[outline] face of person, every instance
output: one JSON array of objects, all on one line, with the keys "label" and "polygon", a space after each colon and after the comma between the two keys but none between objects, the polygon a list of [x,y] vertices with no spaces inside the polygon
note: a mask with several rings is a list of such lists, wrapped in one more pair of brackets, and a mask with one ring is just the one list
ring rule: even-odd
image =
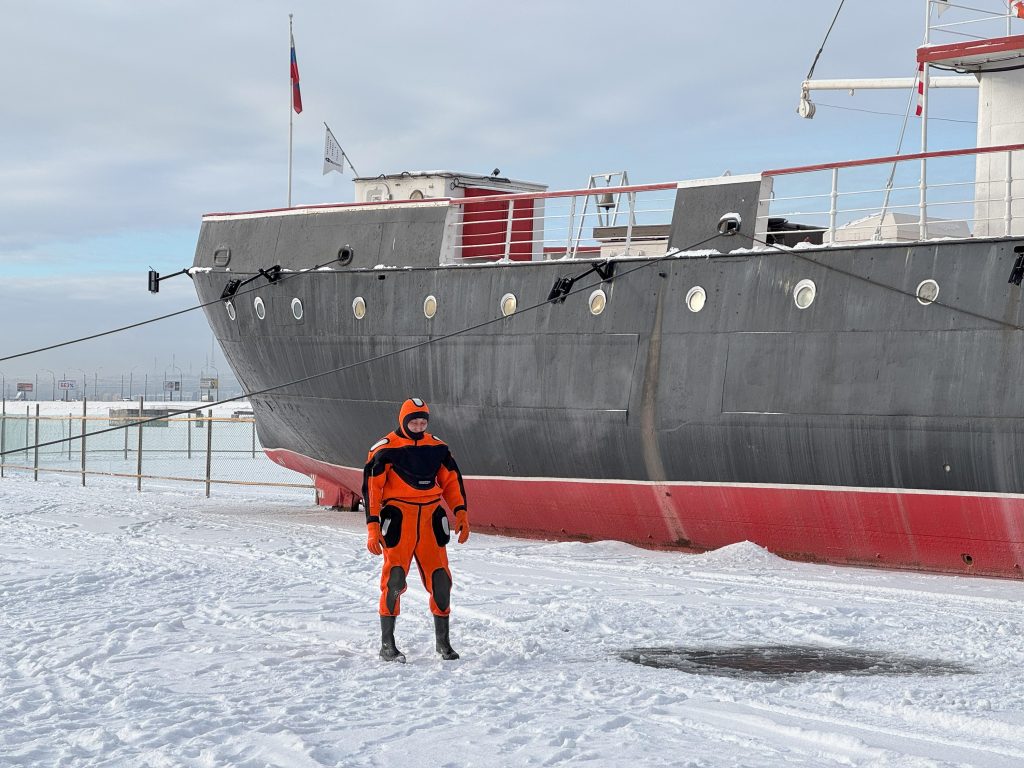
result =
[{"label": "face of person", "polygon": [[429,421],[425,418],[416,418],[408,421],[407,426],[408,430],[412,433],[419,434],[423,433],[426,429]]}]

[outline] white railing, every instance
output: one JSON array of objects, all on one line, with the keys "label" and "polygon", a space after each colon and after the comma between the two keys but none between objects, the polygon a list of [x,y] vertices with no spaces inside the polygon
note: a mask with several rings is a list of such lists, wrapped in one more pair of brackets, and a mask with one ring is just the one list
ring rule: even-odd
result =
[{"label": "white railing", "polygon": [[772,178],[772,195],[767,201],[770,218],[782,218],[800,225],[811,242],[859,242],[876,240],[920,240],[936,238],[1024,235],[1024,178],[1015,180],[1015,174],[1024,176],[1024,143],[984,148],[921,153],[765,171],[764,175]]},{"label": "white railing", "polygon": [[1013,23],[1020,20],[1016,13],[1014,0],[927,0],[928,16],[926,43],[989,39],[999,35],[1012,35]]},{"label": "white railing", "polygon": [[677,184],[669,183],[593,188],[554,192],[503,194],[451,199],[450,204],[455,210],[449,220],[447,236],[448,262],[515,261],[657,255],[666,252]]}]

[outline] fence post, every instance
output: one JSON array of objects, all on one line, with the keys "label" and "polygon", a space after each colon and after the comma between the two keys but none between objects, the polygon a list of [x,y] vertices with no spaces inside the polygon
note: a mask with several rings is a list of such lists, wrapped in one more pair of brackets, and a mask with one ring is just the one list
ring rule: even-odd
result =
[{"label": "fence post", "polygon": [[68,417],[68,430],[67,453],[67,458],[70,463],[72,456],[72,447],[73,441],[71,438],[73,431],[73,420],[71,412],[69,412]]},{"label": "fence post", "polygon": [[38,481],[39,469],[39,457],[40,411],[40,407],[37,401],[35,408],[34,454],[34,481]]},{"label": "fence post", "polygon": [[6,450],[6,421],[7,417],[6,410],[6,398],[4,397],[2,401],[2,413],[0,413],[0,478],[4,478],[4,469],[6,462],[6,456],[4,455]]},{"label": "fence post", "polygon": [[26,404],[25,425],[25,440],[24,459],[24,463],[27,464],[29,457],[28,451],[29,447],[30,419],[30,413],[31,407]]},{"label": "fence post", "polygon": [[255,416],[251,423],[251,444],[252,458],[256,458],[256,427]]},{"label": "fence post", "polygon": [[838,168],[833,168],[832,171],[830,200],[829,221],[829,227],[828,231],[830,243],[834,243],[836,234],[837,220],[838,196]]},{"label": "fence post", "polygon": [[127,417],[124,421],[124,442],[123,457],[123,461],[127,462],[128,446],[128,428]]},{"label": "fence post", "polygon": [[213,413],[212,409],[208,410],[206,455],[205,494],[208,499],[210,497],[211,481],[212,445],[212,435]]},{"label": "fence post", "polygon": [[83,397],[83,409],[81,425],[81,482],[82,486],[86,486],[86,451],[87,405],[88,401],[86,397]]},{"label": "fence post", "polygon": [[139,416],[137,450],[137,491],[141,492],[142,488],[143,427],[142,421],[144,408],[144,396],[140,396],[139,403]]},{"label": "fence post", "polygon": [[509,200],[508,203],[506,231],[504,245],[504,253],[501,262],[507,262],[510,260],[510,255],[511,239],[513,227],[514,209],[514,201]]},{"label": "fence post", "polygon": [[187,448],[187,457],[190,461],[192,454],[192,443],[191,434],[193,415],[190,413],[186,415]]}]

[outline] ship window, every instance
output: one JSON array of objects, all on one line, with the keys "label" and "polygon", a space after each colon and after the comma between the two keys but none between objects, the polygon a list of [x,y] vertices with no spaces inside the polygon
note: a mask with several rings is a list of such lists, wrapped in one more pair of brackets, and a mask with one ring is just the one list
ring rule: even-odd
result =
[{"label": "ship window", "polygon": [[257,317],[261,320],[265,319],[266,313],[265,305],[261,297],[256,297],[254,301],[254,306]]},{"label": "ship window", "polygon": [[303,316],[304,312],[302,303],[299,298],[293,298],[291,304],[291,309],[293,316],[296,320],[301,320]]},{"label": "ship window", "polygon": [[606,307],[607,301],[607,297],[605,293],[602,289],[597,289],[590,294],[589,301],[589,308],[592,315],[598,315],[602,313]]},{"label": "ship window", "polygon": [[936,301],[939,294],[939,287],[936,281],[932,279],[926,279],[917,286],[916,293],[917,299],[920,304],[926,306]]},{"label": "ship window", "polygon": [[794,302],[799,309],[806,309],[814,302],[816,295],[816,287],[814,282],[808,279],[804,279],[797,284],[793,291]]},{"label": "ship window", "polygon": [[435,316],[437,309],[437,301],[436,297],[432,295],[428,295],[423,302],[423,309],[424,315],[428,318],[432,318]]},{"label": "ship window", "polygon": [[704,308],[706,301],[706,291],[700,286],[693,286],[688,292],[686,298],[686,304],[689,310],[695,313],[699,312]]},{"label": "ship window", "polygon": [[500,308],[503,316],[507,317],[515,313],[517,306],[517,300],[514,294],[510,293],[506,293],[501,299]]},{"label": "ship window", "polygon": [[236,318],[236,311],[232,301],[227,301],[225,304],[227,314],[233,322]]},{"label": "ship window", "polygon": [[366,304],[363,297],[356,297],[352,303],[352,311],[357,320],[361,320],[366,316]]}]

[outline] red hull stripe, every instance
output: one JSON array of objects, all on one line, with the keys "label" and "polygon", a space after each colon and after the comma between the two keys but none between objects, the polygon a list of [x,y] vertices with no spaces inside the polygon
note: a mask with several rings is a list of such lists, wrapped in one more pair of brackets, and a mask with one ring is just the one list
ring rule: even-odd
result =
[{"label": "red hull stripe", "polygon": [[[1024,561],[1024,496],[1014,495],[842,487],[489,477],[465,476],[465,484],[474,528],[534,537],[619,540],[647,547],[707,550],[746,540],[791,559],[952,573],[1021,578]],[[349,504],[361,487],[362,470],[328,464],[284,449],[267,449],[268,456],[281,465],[313,477],[324,504]]]}]

